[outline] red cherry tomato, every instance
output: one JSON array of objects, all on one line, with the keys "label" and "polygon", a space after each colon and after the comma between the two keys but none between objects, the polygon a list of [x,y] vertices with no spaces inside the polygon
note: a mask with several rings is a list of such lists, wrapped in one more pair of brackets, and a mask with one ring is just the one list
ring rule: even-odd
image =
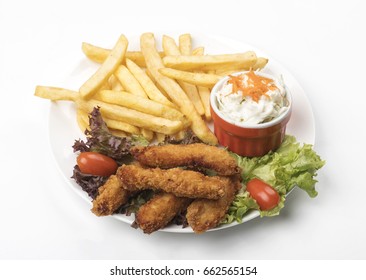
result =
[{"label": "red cherry tomato", "polygon": [[115,173],[118,167],[118,165],[115,160],[109,157],[99,153],[95,152],[82,152],[77,158],[77,163],[82,173],[101,176],[109,176]]},{"label": "red cherry tomato", "polygon": [[255,199],[259,206],[261,210],[269,210],[277,206],[280,200],[280,197],[276,190],[273,187],[262,181],[260,179],[254,178],[247,183],[247,190],[254,199]]}]

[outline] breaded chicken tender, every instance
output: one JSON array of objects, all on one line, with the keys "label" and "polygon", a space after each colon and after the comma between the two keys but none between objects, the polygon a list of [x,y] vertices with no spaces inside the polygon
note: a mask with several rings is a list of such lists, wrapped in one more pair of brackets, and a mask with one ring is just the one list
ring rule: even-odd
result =
[{"label": "breaded chicken tender", "polygon": [[219,225],[229,208],[241,186],[239,179],[225,178],[228,182],[225,187],[225,193],[223,197],[217,200],[201,199],[197,199],[192,202],[188,207],[186,216],[188,223],[191,227],[195,233],[202,233]]},{"label": "breaded chicken tender", "polygon": [[127,202],[131,192],[123,188],[121,182],[116,175],[111,175],[103,186],[99,187],[97,196],[93,202],[93,207],[91,210],[95,215],[100,216],[104,216],[113,214],[119,207]]},{"label": "breaded chicken tender", "polygon": [[224,191],[229,182],[220,177],[216,176],[209,177],[198,172],[189,170],[185,170],[178,168],[166,169],[168,170],[157,168],[145,168],[135,165],[122,165],[117,171],[117,175],[123,186],[126,190],[133,191],[147,189],[151,189],[157,191],[163,191],[168,193],[172,193],[179,197],[198,198],[218,199],[224,195]]},{"label": "breaded chicken tender", "polygon": [[165,227],[173,218],[183,210],[185,210],[191,201],[192,200],[188,198],[178,197],[172,194],[166,193],[158,193],[151,199],[148,202],[141,206],[136,215],[136,219],[135,220],[137,224],[143,231],[145,233],[149,234],[160,229]]},{"label": "breaded chicken tender", "polygon": [[201,167],[214,170],[219,175],[227,176],[240,173],[240,169],[237,164],[235,159],[231,157],[228,151],[217,147],[199,143],[194,144],[180,145],[168,145],[143,147],[137,146],[132,148],[130,151],[134,158],[142,164],[149,167],[157,167],[165,169],[184,166],[191,167]]}]

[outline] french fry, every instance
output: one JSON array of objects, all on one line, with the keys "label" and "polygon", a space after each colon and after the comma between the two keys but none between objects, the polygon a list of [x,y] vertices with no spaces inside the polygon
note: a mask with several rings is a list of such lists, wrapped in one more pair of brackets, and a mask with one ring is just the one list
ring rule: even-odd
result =
[{"label": "french fry", "polygon": [[83,100],[77,100],[77,106],[81,109],[88,112],[92,111],[94,107],[99,107],[103,117],[115,120],[124,122],[138,127],[149,129],[153,131],[169,135],[174,134],[178,132],[183,129],[183,125],[181,121],[173,120],[169,120],[164,118],[158,117],[116,105],[107,103],[97,100],[92,99],[87,101]]},{"label": "french fry", "polygon": [[[144,89],[139,82],[126,66],[122,65],[117,68],[115,74],[125,89],[134,95],[141,97],[142,99],[149,100],[147,95]],[[154,138],[154,133],[150,130],[146,128],[141,128],[141,132],[144,137],[149,141],[150,141]],[[139,102],[134,103],[139,105]],[[142,101],[141,99],[140,102]]]},{"label": "french fry", "polygon": [[114,129],[109,129],[110,133],[114,135],[115,136],[124,138],[122,137],[128,137],[129,135],[129,134],[123,131]]},{"label": "french fry", "polygon": [[217,83],[217,82],[223,77],[215,74],[202,73],[196,72],[191,72],[173,69],[174,68],[160,68],[159,71],[163,75],[168,77],[179,81],[183,81],[194,85],[200,86],[211,87]]},{"label": "french fry", "polygon": [[77,109],[76,113],[77,121],[79,127],[82,133],[86,133],[84,132],[88,129],[89,131],[89,122],[87,113],[86,113],[82,110],[81,109]]},{"label": "french fry", "polygon": [[111,88],[109,81],[109,78],[108,81],[107,81],[101,85],[97,92],[101,91],[102,90],[110,90]]},{"label": "french fry", "polygon": [[128,92],[119,92],[108,90],[103,90],[96,95],[95,98],[104,102],[118,105],[145,113],[164,118],[172,120],[178,120],[183,121],[185,118],[183,114],[177,110],[173,108],[169,107],[157,102],[132,94]]},{"label": "french fry", "polygon": [[[129,59],[141,67],[146,67],[146,62],[145,64],[144,58],[141,52],[139,51],[128,51],[126,55],[126,60],[127,58]],[[161,55],[163,55],[162,53]]]},{"label": "french fry", "polygon": [[126,66],[122,65],[117,68],[117,69],[115,73],[116,76],[122,85],[122,87],[126,89],[126,91],[131,92],[129,93],[145,98],[149,98],[143,88],[138,81],[131,73]]},{"label": "french fry", "polygon": [[[207,121],[210,121],[212,118],[211,114],[210,101],[210,90],[208,87],[204,86],[197,86],[198,90],[205,112],[205,117]],[[199,56],[204,54],[204,48],[197,48],[194,53]]]},{"label": "french fry", "polygon": [[92,97],[101,86],[108,81],[109,77],[113,74],[124,58],[128,45],[128,41],[124,35],[121,35],[118,40],[114,47],[107,57],[103,63],[93,75],[80,87],[79,91],[82,97],[86,99]]},{"label": "french fry", "polygon": [[116,91],[122,91],[123,89],[123,87],[119,81],[114,74],[112,74],[109,79],[108,81],[110,89]]},{"label": "french fry", "polygon": [[[55,101],[63,100],[68,101],[74,101],[77,105],[85,102],[79,98],[79,93],[77,92],[65,89],[53,87],[49,87],[37,86],[36,89],[35,96],[48,99]],[[123,122],[110,119],[105,117],[104,120],[109,128],[112,128],[123,131],[133,134],[140,135],[141,133],[139,128],[135,126]],[[88,126],[88,113],[92,110],[88,111],[84,106],[78,106],[77,113],[77,122],[83,133]]]},{"label": "french fry", "polygon": [[[106,124],[108,128],[113,130],[131,134],[136,135],[140,135],[141,133],[139,128],[130,124],[103,117],[103,120]],[[86,125],[87,123],[87,127],[88,127],[89,119],[88,114],[90,113],[87,111],[85,111],[79,108],[78,107],[77,112],[78,118],[81,118]]]},{"label": "french fry", "polygon": [[93,61],[101,64],[102,63],[103,63],[108,56],[111,50],[95,46],[91,44],[84,42],[82,42],[82,50],[86,57]]},{"label": "french fry", "polygon": [[165,135],[160,133],[155,133],[155,139],[157,143],[162,143],[165,139]]},{"label": "french fry", "polygon": [[144,128],[142,128],[141,131],[142,136],[148,141],[149,141],[149,142],[153,140],[154,136],[154,132],[148,129]]},{"label": "french fry", "polygon": [[[165,92],[165,90],[160,86],[161,85],[157,83],[155,79],[151,74],[149,70],[149,69],[146,68],[145,71],[146,74],[151,80],[159,90],[166,98],[170,99],[169,95]],[[175,108],[177,108],[176,104],[175,104],[172,102],[174,104]]]},{"label": "french fry", "polygon": [[162,86],[173,102],[179,107],[181,112],[189,118],[192,122],[191,128],[194,133],[203,141],[207,143],[215,145],[218,143],[216,137],[209,129],[204,121],[195,109],[193,104],[179,85],[172,79],[162,75],[157,69],[164,67],[162,60],[159,55],[156,49],[155,44],[155,39],[153,33],[143,33],[140,38],[141,50],[144,56],[146,64],[151,74],[158,83]]},{"label": "french fry", "polygon": [[[191,50],[191,40],[189,34],[179,36],[180,43],[180,48],[177,46],[173,38],[165,35],[163,36],[162,43],[165,54],[170,55],[181,55],[180,49],[181,48],[186,54],[190,54]],[[199,96],[196,86],[188,83],[177,78],[178,83],[187,95],[192,102],[195,108],[200,115],[204,115],[204,109]]]},{"label": "french fry", "polygon": [[[98,63],[103,63],[108,56],[111,51],[110,49],[103,48],[84,42],[82,44],[82,50],[86,57],[87,57],[91,60]],[[143,55],[140,51],[127,51],[125,56],[126,58],[131,60],[139,66],[142,67],[146,67],[146,66]],[[163,51],[158,54],[162,57],[164,56],[164,55]]]},{"label": "french fry", "polygon": [[210,107],[210,89],[206,87],[202,86],[198,86],[198,91],[201,98],[201,100],[205,110],[205,117],[207,121],[210,121],[212,119]]},{"label": "french fry", "polygon": [[192,55],[203,55],[204,53],[204,47],[198,47],[192,50]]},{"label": "french fry", "polygon": [[35,96],[47,99],[54,101],[63,100],[74,101],[78,99],[79,98],[79,94],[78,92],[66,89],[55,87],[37,86],[35,90]]},{"label": "french fry", "polygon": [[254,71],[263,69],[266,65],[268,63],[268,59],[263,57],[258,57],[256,63],[252,66],[248,68],[241,68],[233,69],[230,67],[222,67],[222,68],[215,71],[215,73],[216,75],[225,76],[233,74],[233,73],[245,71],[254,70]]},{"label": "french fry", "polygon": [[256,62],[257,58],[255,52],[251,51],[247,51],[249,52],[234,54],[212,55],[195,56],[191,55],[187,56],[165,56],[163,59],[163,63],[165,67],[177,69],[182,70],[199,70],[203,71],[210,70],[216,70],[220,68],[225,67],[234,69],[241,68],[249,68],[253,66]]},{"label": "french fry", "polygon": [[143,88],[150,99],[152,100],[173,108],[177,107],[170,101],[165,96],[157,87],[154,83],[144,71],[136,64],[131,60],[130,59],[126,59],[126,65],[127,67],[137,80]]},{"label": "french fry", "polygon": [[191,55],[192,47],[192,41],[191,36],[188,32],[187,34],[183,34],[179,36],[179,49],[181,54],[184,55]]},{"label": "french fry", "polygon": [[103,119],[105,122],[108,128],[112,129],[129,133],[133,135],[141,135],[141,132],[139,128],[138,127],[125,122],[120,121],[104,117]]},{"label": "french fry", "polygon": [[267,65],[268,61],[268,59],[263,57],[258,57],[256,63],[252,66],[252,70],[258,70],[262,69]]},{"label": "french fry", "polygon": [[229,70],[225,69],[219,69],[215,71],[211,71],[214,72],[215,72],[216,75],[224,77],[225,76],[227,76],[237,72],[248,71],[250,70],[248,69],[244,69],[240,68],[242,69],[233,69]]},{"label": "french fry", "polygon": [[163,35],[162,40],[162,45],[165,55],[172,56],[177,56],[181,55],[181,53],[178,46],[173,38],[169,36],[165,35]]},{"label": "french fry", "polygon": [[[204,115],[205,111],[199,95],[197,87],[195,85],[188,82],[188,83],[184,81],[178,80],[178,82],[185,91],[193,103],[197,111],[200,115]],[[179,36],[179,49],[181,54],[184,55],[191,55],[192,53],[192,41],[191,36],[188,32],[187,34],[183,34]]]},{"label": "french fry", "polygon": [[172,136],[176,141],[180,141],[181,140],[185,137],[185,131],[183,130],[177,133]]}]

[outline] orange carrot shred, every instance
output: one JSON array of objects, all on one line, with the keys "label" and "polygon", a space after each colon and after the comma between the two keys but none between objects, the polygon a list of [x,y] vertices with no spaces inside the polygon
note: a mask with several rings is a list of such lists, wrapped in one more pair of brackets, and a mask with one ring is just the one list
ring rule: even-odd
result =
[{"label": "orange carrot shred", "polygon": [[[229,75],[230,79],[228,81],[229,84],[232,84],[232,94],[241,90],[243,97],[250,97],[256,102],[258,102],[262,95],[268,97],[267,91],[277,89],[277,87],[272,79],[260,76],[255,74],[254,71],[250,71],[243,75],[235,76]],[[248,79],[247,80],[247,85],[243,84],[244,75],[246,75]]]}]

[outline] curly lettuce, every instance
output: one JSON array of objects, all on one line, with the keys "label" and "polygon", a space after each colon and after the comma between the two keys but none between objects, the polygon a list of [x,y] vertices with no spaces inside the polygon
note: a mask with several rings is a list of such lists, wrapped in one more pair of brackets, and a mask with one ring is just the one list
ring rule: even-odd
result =
[{"label": "curly lettuce", "polygon": [[94,108],[92,112],[89,115],[89,124],[90,130],[86,130],[85,133],[87,141],[85,142],[82,140],[76,140],[73,146],[74,152],[80,152],[91,151],[100,153],[108,156],[114,159],[118,162],[125,160],[126,156],[129,156],[131,147],[138,145],[143,146],[147,146],[149,143],[143,136],[132,135],[128,137],[119,137],[112,134],[109,130],[101,115],[99,108]]},{"label": "curly lettuce", "polygon": [[278,215],[285,203],[286,195],[296,186],[303,190],[312,198],[316,197],[318,193],[315,188],[317,172],[325,163],[309,144],[300,145],[294,136],[287,135],[279,149],[264,156],[251,158],[243,157],[233,153],[232,156],[236,159],[238,164],[242,169],[242,176],[244,185],[250,180],[254,178],[258,178],[269,184],[278,191],[281,197],[280,202],[276,207],[268,211],[260,211],[258,206],[254,199],[250,197],[249,193],[245,191],[245,186],[243,192],[237,195],[225,219],[224,223],[229,223],[233,221],[240,222],[245,214],[252,209],[259,210],[261,216],[271,216]]}]

